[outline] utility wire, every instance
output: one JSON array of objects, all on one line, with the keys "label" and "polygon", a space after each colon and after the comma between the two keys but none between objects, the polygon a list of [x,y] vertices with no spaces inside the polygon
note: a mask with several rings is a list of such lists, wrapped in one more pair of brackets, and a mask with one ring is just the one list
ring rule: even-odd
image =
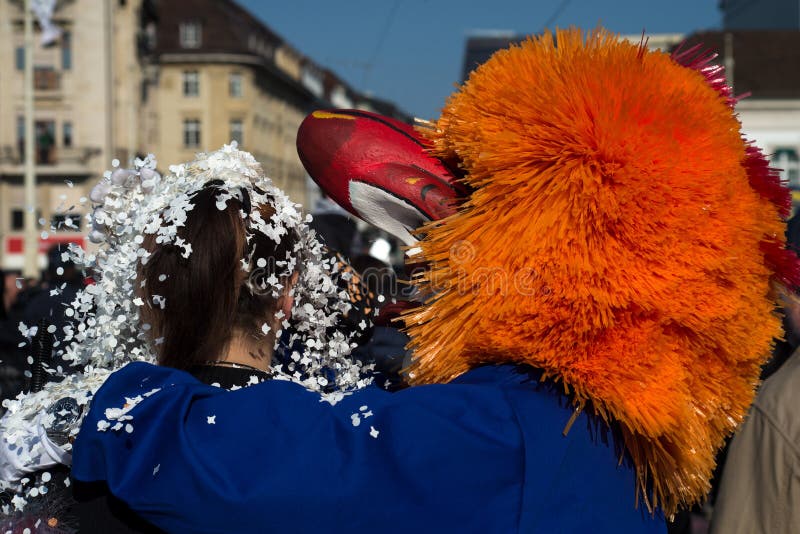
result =
[{"label": "utility wire", "polygon": [[366,86],[369,75],[379,55],[385,41],[387,35],[393,23],[394,19],[402,0],[395,0],[391,10],[388,15],[383,28],[378,38],[378,42],[371,57],[364,67],[364,73],[362,79],[362,89],[366,90]]},{"label": "utility wire", "polygon": [[571,0],[562,0],[553,13],[547,20],[544,24],[540,32],[541,33],[545,31],[552,23],[556,21],[561,14],[566,8],[569,4]]}]

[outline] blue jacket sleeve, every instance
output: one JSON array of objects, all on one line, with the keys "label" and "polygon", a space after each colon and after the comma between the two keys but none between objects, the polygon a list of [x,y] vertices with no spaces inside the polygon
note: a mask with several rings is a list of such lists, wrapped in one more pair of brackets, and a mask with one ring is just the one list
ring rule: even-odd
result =
[{"label": "blue jacket sleeve", "polygon": [[352,393],[333,406],[292,382],[272,381],[230,392],[202,384],[186,373],[136,362],[113,374],[96,394],[73,449],[73,478],[82,481],[106,481],[111,491],[145,519],[168,532],[417,532],[664,533],[664,520],[635,507],[635,477],[632,468],[621,464],[608,431],[582,413],[566,437],[561,432],[572,413],[569,401],[559,392],[511,366],[489,366],[471,371],[450,384],[414,387],[393,394],[371,387]]},{"label": "blue jacket sleeve", "polygon": [[[231,392],[201,384],[186,373],[136,362],[115,373],[97,393],[74,446],[73,477],[82,481],[106,480],[112,493],[128,503],[141,517],[170,532],[286,531],[291,532],[331,531],[331,525],[346,525],[351,532],[379,528],[384,532],[401,531],[412,517],[434,531],[448,531],[455,525],[472,525],[479,531],[516,531],[520,503],[524,454],[517,422],[500,389],[461,385],[457,394],[440,395],[442,386],[423,386],[392,395],[376,388],[361,390],[333,406],[293,383],[273,381]],[[134,405],[117,431],[112,429],[119,419],[112,409],[127,405]],[[495,516],[500,506],[503,518]],[[112,427],[98,431],[108,422]]]}]

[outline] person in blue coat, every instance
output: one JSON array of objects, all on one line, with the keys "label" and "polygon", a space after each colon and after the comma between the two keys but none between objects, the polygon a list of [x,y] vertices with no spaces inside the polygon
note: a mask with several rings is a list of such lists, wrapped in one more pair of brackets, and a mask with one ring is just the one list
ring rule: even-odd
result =
[{"label": "person in blue coat", "polygon": [[[336,532],[665,533],[664,517],[635,506],[635,472],[616,444],[612,429],[583,412],[575,419],[569,399],[529,368],[510,365],[485,366],[466,373],[449,384],[422,386],[391,393],[374,386],[357,391],[332,405],[295,383],[274,380],[231,392],[205,385],[183,371],[134,362],[111,376],[97,393],[74,448],[72,476],[79,481],[106,481],[111,492],[149,522],[168,532]],[[97,431],[108,423],[106,410],[156,390],[130,410],[132,432]]]}]

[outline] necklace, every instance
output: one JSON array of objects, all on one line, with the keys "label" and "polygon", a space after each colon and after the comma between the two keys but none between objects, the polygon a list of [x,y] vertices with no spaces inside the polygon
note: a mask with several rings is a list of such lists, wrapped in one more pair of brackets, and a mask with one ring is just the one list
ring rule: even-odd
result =
[{"label": "necklace", "polygon": [[261,373],[269,375],[272,374],[267,370],[261,369],[250,365],[226,360],[218,360],[210,362],[204,365],[215,366],[237,368],[247,369],[255,371]]}]

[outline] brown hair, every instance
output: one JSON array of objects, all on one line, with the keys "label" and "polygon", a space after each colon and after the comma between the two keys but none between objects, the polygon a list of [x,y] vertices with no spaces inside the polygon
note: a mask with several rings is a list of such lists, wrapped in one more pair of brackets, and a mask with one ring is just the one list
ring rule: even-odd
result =
[{"label": "brown hair", "polygon": [[[216,205],[218,194],[224,191],[213,181],[195,194],[184,226],[178,232],[179,237],[191,244],[192,250],[188,258],[183,257],[183,249],[172,244],[156,244],[154,233],[146,236],[144,247],[152,254],[139,270],[139,280],[145,284],[139,289],[145,301],[142,311],[142,321],[150,325],[150,336],[154,341],[159,364],[181,369],[218,360],[231,340],[234,329],[238,328],[255,336],[260,334],[261,325],[271,319],[277,308],[278,297],[271,291],[253,291],[247,286],[275,273],[277,262],[283,261],[297,238],[291,231],[279,244],[259,232],[249,231],[240,213],[250,214],[249,196],[245,189],[240,190],[243,200],[229,199],[225,209],[219,210]],[[259,258],[266,260],[266,268],[257,269],[248,275],[242,268],[241,260],[247,258],[255,265]],[[269,204],[264,204],[258,210],[264,220],[268,222],[275,212]]]}]

